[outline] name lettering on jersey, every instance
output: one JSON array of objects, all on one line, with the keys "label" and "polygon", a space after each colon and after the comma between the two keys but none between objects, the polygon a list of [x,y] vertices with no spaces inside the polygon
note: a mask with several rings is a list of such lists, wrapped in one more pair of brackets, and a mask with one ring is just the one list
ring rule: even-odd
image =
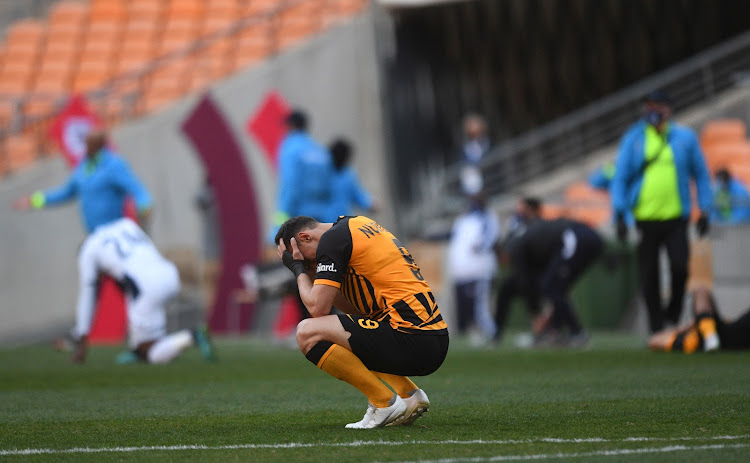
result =
[{"label": "name lettering on jersey", "polygon": [[316,272],[336,272],[335,268],[334,263],[326,264],[319,263],[317,266]]},{"label": "name lettering on jersey", "polygon": [[369,239],[374,236],[380,233],[384,230],[382,226],[373,221],[372,221],[357,229],[366,235],[365,236]]}]

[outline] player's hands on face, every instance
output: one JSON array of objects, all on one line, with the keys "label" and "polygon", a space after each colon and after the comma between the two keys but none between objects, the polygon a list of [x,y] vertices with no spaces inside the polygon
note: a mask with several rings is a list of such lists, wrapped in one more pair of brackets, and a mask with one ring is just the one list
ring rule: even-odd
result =
[{"label": "player's hands on face", "polygon": [[295,238],[291,238],[290,243],[291,247],[291,251],[287,249],[282,239],[276,249],[283,264],[293,272],[297,276],[306,272],[307,270],[304,258],[297,245]]},{"label": "player's hands on face", "polygon": [[[291,238],[290,242],[291,246],[291,250],[289,252],[291,253],[293,260],[304,260],[304,257],[299,249],[295,238]],[[284,258],[284,253],[287,249],[285,244],[283,240],[280,240],[277,248],[277,252],[279,257],[283,262]]]}]

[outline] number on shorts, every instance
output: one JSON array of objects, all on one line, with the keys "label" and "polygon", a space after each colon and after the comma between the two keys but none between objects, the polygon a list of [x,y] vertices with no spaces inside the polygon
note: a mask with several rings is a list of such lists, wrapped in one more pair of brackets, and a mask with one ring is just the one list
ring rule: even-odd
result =
[{"label": "number on shorts", "polygon": [[377,321],[369,319],[358,319],[358,322],[361,327],[365,329],[376,329],[379,327],[379,323]]}]

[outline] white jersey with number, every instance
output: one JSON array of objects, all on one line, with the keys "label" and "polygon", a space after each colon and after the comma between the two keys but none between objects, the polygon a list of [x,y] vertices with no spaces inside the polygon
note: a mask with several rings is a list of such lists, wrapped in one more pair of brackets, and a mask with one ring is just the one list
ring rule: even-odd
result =
[{"label": "white jersey with number", "polygon": [[134,347],[141,343],[158,339],[166,334],[166,315],[164,303],[179,291],[179,277],[176,267],[162,256],[149,238],[137,224],[130,219],[124,218],[98,228],[86,239],[81,249],[78,260],[79,274],[79,292],[76,324],[73,335],[78,336],[87,335],[91,328],[96,302],[96,286],[99,272],[106,273],[119,282],[128,281],[131,291],[126,291],[127,301],[127,312],[130,334],[130,344]]}]

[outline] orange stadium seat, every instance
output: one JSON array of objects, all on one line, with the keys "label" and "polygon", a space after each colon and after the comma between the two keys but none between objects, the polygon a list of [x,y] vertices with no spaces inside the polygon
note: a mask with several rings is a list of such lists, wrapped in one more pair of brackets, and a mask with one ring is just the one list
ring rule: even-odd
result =
[{"label": "orange stadium seat", "polygon": [[236,22],[237,18],[227,17],[208,17],[202,22],[200,36],[204,37],[214,33],[228,29],[230,26]]},{"label": "orange stadium seat", "polygon": [[8,124],[15,116],[21,114],[21,109],[18,102],[11,99],[0,98],[0,123],[4,125]]},{"label": "orange stadium seat", "polygon": [[316,2],[306,0],[282,10],[278,24],[277,35],[279,49],[283,49],[301,41],[319,31],[321,27],[320,5]]},{"label": "orange stadium seat", "polygon": [[121,22],[128,17],[128,12],[124,2],[117,0],[93,0],[91,5],[90,14],[90,22],[93,24],[104,21],[117,22]]},{"label": "orange stadium seat", "polygon": [[156,20],[148,19],[131,20],[125,28],[123,35],[118,57],[117,70],[118,73],[126,72],[139,66],[155,57],[158,51],[158,43],[160,31],[160,25]]},{"label": "orange stadium seat", "polygon": [[325,5],[322,19],[324,28],[331,24],[350,17],[362,11],[367,5],[367,0],[328,0]]},{"label": "orange stadium seat", "polygon": [[68,0],[63,0],[53,4],[50,8],[48,19],[50,27],[64,25],[75,25],[80,24],[88,19],[89,9],[89,4],[78,1]]},{"label": "orange stadium seat", "polygon": [[141,54],[131,52],[126,55],[121,57],[117,62],[114,68],[113,76],[121,76],[125,74],[145,69],[148,64],[152,60],[153,56],[152,52],[147,49]]},{"label": "orange stadium seat", "polygon": [[92,67],[86,69],[84,72],[80,72],[76,74],[73,80],[72,89],[75,92],[85,92],[96,89],[104,84],[110,77],[109,67],[98,68]]},{"label": "orange stadium seat", "polygon": [[201,28],[201,35],[205,36],[210,34],[227,28],[241,18],[241,9],[238,3],[234,0],[210,0],[207,5],[206,10],[206,15]]},{"label": "orange stadium seat", "polygon": [[258,62],[270,55],[273,46],[271,34],[271,26],[266,22],[258,22],[240,32],[237,37],[231,60],[233,70],[237,71]]},{"label": "orange stadium seat", "polygon": [[239,19],[238,15],[241,11],[247,0],[206,0],[206,17],[216,16],[225,17],[232,15],[235,19]]},{"label": "orange stadium seat", "polygon": [[705,124],[700,135],[700,141],[704,149],[713,144],[720,143],[725,143],[739,141],[747,141],[747,130],[744,121],[740,119],[720,119],[711,121]]},{"label": "orange stadium seat", "polygon": [[[54,114],[58,108],[58,101],[54,98],[44,98],[42,99],[32,99],[26,103],[23,109],[25,116],[34,119],[48,117]],[[63,97],[64,93],[58,92],[61,100]]]},{"label": "orange stadium seat", "polygon": [[85,31],[84,24],[62,24],[49,26],[47,40],[45,46],[45,50],[61,47],[76,49],[80,47],[81,41]]},{"label": "orange stadium seat", "polygon": [[155,57],[155,50],[152,43],[147,41],[145,42],[129,41],[124,43],[120,50],[120,54],[115,65],[114,74],[118,75],[136,70],[143,67]]},{"label": "orange stadium seat", "polygon": [[102,43],[108,44],[120,42],[125,23],[120,21],[108,21],[102,20],[89,25],[84,38],[85,41],[84,48],[95,48]]},{"label": "orange stadium seat", "polygon": [[738,180],[742,182],[746,187],[750,187],[750,164],[743,164],[741,165],[734,165],[729,168],[730,174]]},{"label": "orange stadium seat", "polygon": [[586,183],[581,181],[569,185],[564,192],[564,197],[567,203],[575,203],[596,205],[609,203],[609,193],[595,189]]},{"label": "orange stadium seat", "polygon": [[28,60],[21,61],[11,58],[6,60],[0,73],[0,94],[21,94],[30,89],[36,67],[36,63]]},{"label": "orange stadium seat", "polygon": [[542,207],[541,212],[541,216],[545,219],[549,220],[567,216],[568,212],[568,206],[563,204],[549,203],[545,203]]},{"label": "orange stadium seat", "polygon": [[245,3],[244,14],[245,17],[249,17],[254,16],[260,14],[265,14],[270,12],[274,10],[279,7],[279,2],[275,0],[249,0]]},{"label": "orange stadium seat", "polygon": [[147,16],[145,17],[134,17],[125,24],[123,34],[123,41],[152,39],[160,33],[160,30],[164,27],[158,16]]},{"label": "orange stadium seat", "polygon": [[40,42],[44,39],[44,35],[46,30],[45,24],[38,20],[30,19],[24,19],[15,22],[7,28],[6,43],[9,48],[23,47],[36,48]]},{"label": "orange stadium seat", "polygon": [[166,0],[132,0],[129,2],[130,18],[159,18],[159,20],[166,10],[167,4]]},{"label": "orange stadium seat", "polygon": [[368,0],[333,0],[333,3],[337,4],[337,5],[341,14],[350,15],[356,14],[364,10],[368,5]]},{"label": "orange stadium seat", "polygon": [[205,0],[172,0],[169,4],[166,12],[168,20],[182,20],[197,21],[203,18],[205,13]]},{"label": "orange stadium seat", "polygon": [[187,92],[189,83],[188,79],[191,73],[193,66],[192,60],[188,58],[174,61],[169,63],[161,68],[154,71],[150,77],[146,91],[143,96],[143,106],[146,111],[158,109],[182,96]]},{"label": "orange stadium seat", "polygon": [[0,95],[21,95],[29,89],[28,79],[32,77],[31,73],[20,74],[13,71],[6,72],[5,68],[0,76]]},{"label": "orange stadium seat", "polygon": [[42,22],[34,20],[20,20],[8,27],[2,70],[0,74],[0,93],[22,93],[28,90],[38,64],[38,60],[42,50],[46,30]]},{"label": "orange stadium seat", "polygon": [[160,56],[174,51],[180,49],[198,38],[199,31],[197,22],[192,20],[178,19],[168,21],[164,28],[160,43],[158,55]]},{"label": "orange stadium seat", "polygon": [[76,37],[72,37],[69,39],[59,39],[54,36],[50,37],[44,48],[41,58],[41,63],[43,64],[49,61],[53,62],[72,61],[76,58],[81,48],[80,34]]},{"label": "orange stadium seat", "polygon": [[598,206],[581,206],[569,207],[567,211],[566,216],[574,220],[582,222],[594,228],[602,227],[611,221],[612,215],[611,209],[605,205],[600,205]]},{"label": "orange stadium seat", "polygon": [[66,93],[70,90],[70,86],[73,74],[73,64],[72,60],[58,62],[54,61],[44,61],[41,65],[34,81],[33,91],[43,93]]},{"label": "orange stadium seat", "polygon": [[234,42],[233,37],[228,37],[216,40],[197,53],[195,62],[196,66],[196,74],[200,74],[209,79],[219,79],[224,77],[230,73],[232,69],[231,55],[233,50]]},{"label": "orange stadium seat", "polygon": [[738,141],[733,143],[729,142],[720,144],[711,144],[704,149],[705,157],[710,170],[713,172],[720,168],[734,165],[750,163],[750,142],[746,141]]},{"label": "orange stadium seat", "polygon": [[76,75],[95,74],[103,75],[109,78],[112,74],[113,66],[110,59],[104,58],[97,56],[89,57],[91,56],[85,56],[80,59],[77,70]]}]

